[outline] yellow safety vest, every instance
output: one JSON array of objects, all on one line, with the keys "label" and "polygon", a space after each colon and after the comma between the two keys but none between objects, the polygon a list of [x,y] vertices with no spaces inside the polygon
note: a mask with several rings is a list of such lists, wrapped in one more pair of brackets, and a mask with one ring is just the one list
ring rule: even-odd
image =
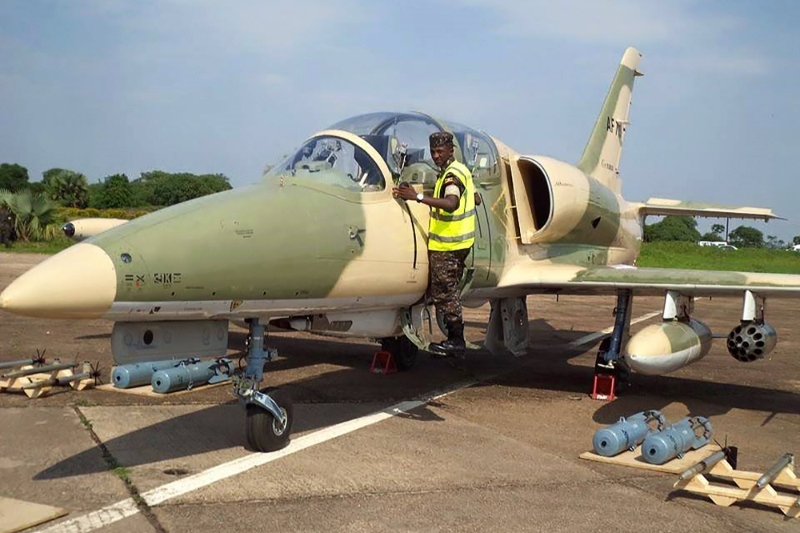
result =
[{"label": "yellow safety vest", "polygon": [[453,251],[471,248],[474,242],[475,228],[475,191],[472,176],[468,168],[463,163],[453,160],[438,177],[434,191],[434,198],[443,198],[445,176],[451,174],[461,181],[463,188],[457,209],[451,213],[439,208],[431,208],[428,249],[435,251]]}]

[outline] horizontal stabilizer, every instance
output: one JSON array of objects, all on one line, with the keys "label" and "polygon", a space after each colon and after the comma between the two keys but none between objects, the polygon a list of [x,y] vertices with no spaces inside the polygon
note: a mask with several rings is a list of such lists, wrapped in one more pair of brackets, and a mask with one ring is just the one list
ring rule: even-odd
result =
[{"label": "horizontal stabilizer", "polygon": [[711,203],[683,201],[659,198],[651,198],[640,206],[640,215],[645,216],[663,216],[667,215],[722,218],[757,219],[766,221],[782,218],[773,213],[772,209],[764,208],[731,206]]}]

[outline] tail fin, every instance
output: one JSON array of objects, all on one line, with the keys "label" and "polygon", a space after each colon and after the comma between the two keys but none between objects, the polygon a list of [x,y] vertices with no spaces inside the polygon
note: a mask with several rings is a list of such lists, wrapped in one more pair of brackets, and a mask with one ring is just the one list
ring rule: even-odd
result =
[{"label": "tail fin", "polygon": [[577,167],[587,174],[607,185],[616,192],[620,192],[619,165],[625,131],[629,123],[628,119],[634,78],[643,75],[637,69],[642,54],[633,47],[626,49],[603,105],[599,116]]}]

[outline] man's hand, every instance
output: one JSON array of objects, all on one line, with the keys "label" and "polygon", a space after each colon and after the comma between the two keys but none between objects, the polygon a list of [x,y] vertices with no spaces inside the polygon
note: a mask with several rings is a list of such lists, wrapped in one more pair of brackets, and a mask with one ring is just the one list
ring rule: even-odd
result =
[{"label": "man's hand", "polygon": [[406,184],[402,184],[398,187],[394,187],[392,190],[393,197],[402,199],[407,201],[410,200],[416,200],[417,193],[414,188]]}]

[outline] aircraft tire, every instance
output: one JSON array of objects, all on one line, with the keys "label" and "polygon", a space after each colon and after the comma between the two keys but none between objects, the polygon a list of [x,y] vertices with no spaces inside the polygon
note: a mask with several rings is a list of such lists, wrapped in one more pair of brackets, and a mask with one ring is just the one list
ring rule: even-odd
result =
[{"label": "aircraft tire", "polygon": [[293,423],[293,405],[290,395],[284,390],[277,388],[263,391],[271,397],[286,414],[287,422],[284,428],[280,428],[272,414],[261,407],[252,404],[247,406],[246,421],[246,432],[248,444],[254,451],[269,452],[280,450],[289,444],[291,431]]},{"label": "aircraft tire", "polygon": [[418,347],[405,336],[385,338],[381,340],[381,344],[382,350],[387,351],[391,353],[397,367],[401,371],[405,371],[409,370],[415,365],[418,352]]}]

